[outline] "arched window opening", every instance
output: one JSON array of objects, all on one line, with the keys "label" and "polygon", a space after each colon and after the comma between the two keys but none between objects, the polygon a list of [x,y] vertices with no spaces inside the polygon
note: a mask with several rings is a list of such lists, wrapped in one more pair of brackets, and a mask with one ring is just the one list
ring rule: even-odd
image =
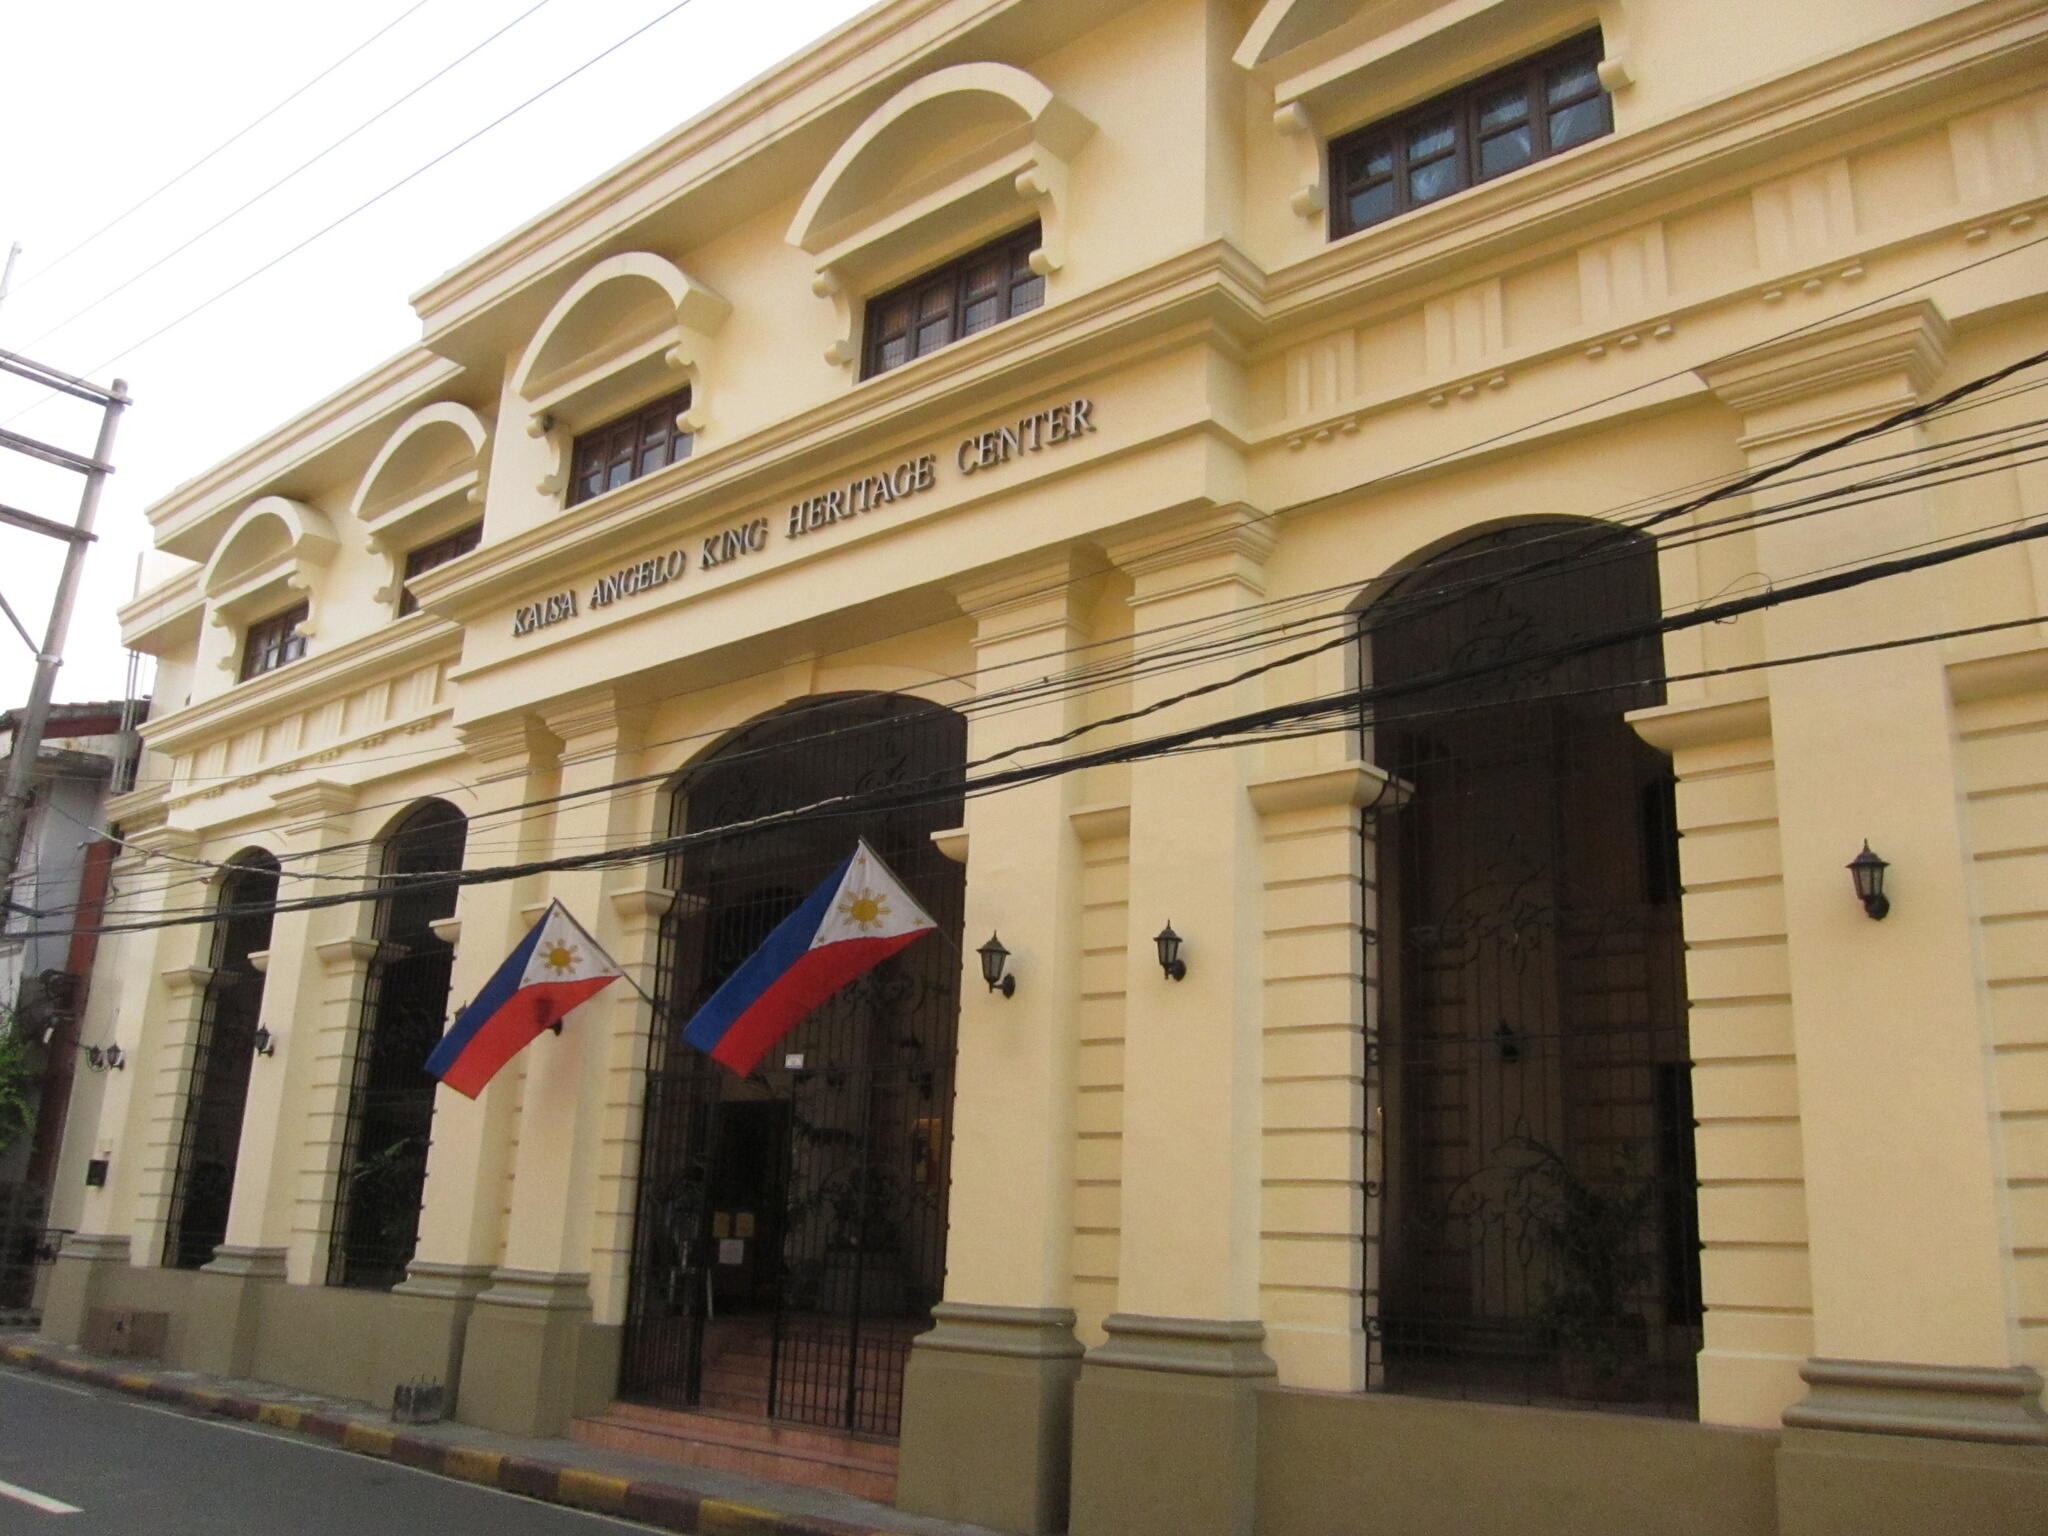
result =
[{"label": "arched window opening", "polygon": [[1374,997],[1368,1009],[1368,1229],[1366,1314],[1374,1385],[1390,1390],[1512,1400],[1614,1403],[1678,1414],[1692,1413],[1700,1320],[1697,1224],[1682,940],[1670,763],[1627,725],[1626,711],[1661,701],[1661,647],[1654,636],[1619,644],[1595,642],[1659,613],[1654,545],[1635,533],[1599,525],[1549,522],[1474,537],[1431,560],[1362,616],[1361,650],[1372,683],[1403,685],[1367,722],[1367,752],[1414,789],[1410,800],[1372,826]]},{"label": "arched window opening", "polygon": [[190,1269],[208,1264],[226,1235],[240,1137],[265,981],[251,957],[268,952],[280,870],[275,857],[259,850],[238,856],[222,881],[218,894],[210,977],[204,998],[177,1154],[164,1257],[166,1266]]},{"label": "arched window opening", "polygon": [[[941,1294],[964,871],[937,851],[930,834],[959,825],[966,724],[955,712],[911,697],[866,694],[811,702],[753,724],[688,773],[675,795],[674,830],[699,834],[843,795],[900,788],[902,806],[802,818],[688,846],[668,873],[677,898],[662,935],[660,1012],[647,1083],[632,1278],[620,1389],[626,1399],[713,1409],[875,1435],[898,1433],[904,1362]],[[687,1019],[864,837],[938,924],[941,933],[912,945],[813,1011],[745,1081],[680,1042]]]},{"label": "arched window opening", "polygon": [[384,842],[383,875],[397,893],[380,904],[377,948],[367,976],[361,1027],[356,1034],[351,1094],[343,1144],[328,1275],[331,1285],[386,1290],[403,1279],[416,1245],[436,1085],[423,1066],[444,1030],[453,957],[452,946],[432,926],[454,914],[457,891],[451,884],[419,884],[420,877],[461,869],[467,821],[452,805],[433,799],[407,814]]}]

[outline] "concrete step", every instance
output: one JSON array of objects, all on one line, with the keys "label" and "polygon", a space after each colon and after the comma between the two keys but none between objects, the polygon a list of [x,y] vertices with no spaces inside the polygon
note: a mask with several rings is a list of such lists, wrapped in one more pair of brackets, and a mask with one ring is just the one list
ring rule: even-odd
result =
[{"label": "concrete step", "polygon": [[754,1416],[705,1410],[691,1412],[615,1403],[604,1413],[572,1421],[570,1432],[574,1441],[691,1465],[714,1467],[801,1486],[829,1488],[885,1503],[894,1501],[897,1453],[896,1443],[791,1426]]}]

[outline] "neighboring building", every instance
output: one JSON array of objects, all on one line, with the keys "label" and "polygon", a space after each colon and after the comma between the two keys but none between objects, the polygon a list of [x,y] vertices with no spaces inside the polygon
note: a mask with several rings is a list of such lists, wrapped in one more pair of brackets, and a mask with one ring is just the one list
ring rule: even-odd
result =
[{"label": "neighboring building", "polygon": [[[106,941],[85,1027],[127,1066],[77,1079],[46,1332],[75,1341],[97,1307],[164,1312],[174,1362],[380,1401],[401,1381],[442,1380],[467,1423],[684,1449],[856,1488],[999,1528],[1087,1533],[2039,1531],[2048,1510],[2048,550],[2037,369],[1913,418],[1903,413],[2048,348],[2048,17],[2036,3],[1489,0],[890,0],[420,292],[421,344],[152,507],[157,546],[192,565],[123,610],[126,641],[160,661],[141,784],[119,800],[118,920],[178,919]],[[676,1026],[861,835],[943,929],[821,1009],[744,1082],[682,1047]],[[444,1020],[558,898],[658,1001],[615,985],[468,1102],[417,1070]],[[1890,916],[1872,922],[1844,870],[1866,841],[1891,862]],[[750,1416],[842,1436],[830,1454],[749,1430]],[[1015,995],[982,986],[976,946],[1006,945]],[[383,905],[293,903],[407,875]],[[1883,579],[1824,594],[1803,584],[1886,562]],[[1806,465],[1788,457],[1890,423]]]},{"label": "neighboring building", "polygon": [[[7,1008],[0,1030],[28,1048],[22,1064],[40,1072],[30,1123],[16,1134],[13,1113],[0,1110],[0,1309],[27,1305],[36,1256],[43,1248],[44,1219],[80,1052],[78,1025],[93,967],[96,939],[89,933],[64,933],[65,928],[97,926],[116,844],[108,835],[104,809],[109,797],[132,789],[147,699],[52,706],[38,750],[22,846],[0,921],[0,996]],[[0,712],[0,772],[14,751],[20,711]]]}]

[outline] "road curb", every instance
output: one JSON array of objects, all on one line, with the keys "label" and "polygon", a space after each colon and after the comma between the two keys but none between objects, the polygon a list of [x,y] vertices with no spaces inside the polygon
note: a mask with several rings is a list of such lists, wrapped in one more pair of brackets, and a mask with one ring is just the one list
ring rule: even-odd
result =
[{"label": "road curb", "polygon": [[895,1536],[891,1532],[817,1516],[793,1514],[731,1502],[677,1483],[631,1480],[596,1468],[443,1442],[402,1431],[381,1420],[228,1393],[170,1379],[167,1375],[77,1359],[35,1342],[0,1345],[0,1360],[29,1369],[192,1410],[320,1439],[348,1451],[547,1502],[635,1520],[684,1536]]}]

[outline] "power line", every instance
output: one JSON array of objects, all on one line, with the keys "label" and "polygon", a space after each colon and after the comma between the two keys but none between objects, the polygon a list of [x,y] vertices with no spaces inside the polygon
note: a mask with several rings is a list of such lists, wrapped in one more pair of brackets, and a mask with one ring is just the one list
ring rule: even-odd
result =
[{"label": "power line", "polygon": [[[1093,768],[1119,764],[1341,714],[1339,729],[1355,729],[1381,700],[1422,694],[1507,673],[1531,673],[1592,653],[1954,562],[1960,559],[2048,536],[2048,524],[2039,524],[1908,557],[1876,561],[1847,571],[1754,594],[1702,604],[1679,616],[1660,616],[1498,663],[1447,669],[1391,683],[1378,683],[1250,711],[1121,744],[968,778],[964,775],[1013,752],[877,791],[852,792],[700,832],[676,834],[637,845],[484,868],[414,876],[369,889],[328,893],[242,907],[225,906],[78,931],[128,932],[213,921],[265,911],[295,911],[389,899],[399,894],[500,882],[545,873],[625,867],[659,860],[690,846],[794,822],[909,808],[956,797],[974,797]],[[1192,701],[1229,684],[1204,684],[1121,717],[1087,724],[1016,750],[1047,750],[1067,745],[1086,733]],[[1862,650],[1880,650],[2037,621],[2030,619],[1872,644]],[[1750,669],[1822,659],[1818,654],[1750,664]]]},{"label": "power line", "polygon": [[528,8],[445,65],[335,139],[306,160],[152,262],[35,336],[27,345],[34,346],[67,327],[160,268],[326,158],[554,1],[537,0]]},{"label": "power line", "polygon": [[[1258,665],[1215,686],[1229,686],[1299,662],[1338,646],[1351,644],[1360,633],[1401,622],[1460,597],[1473,588],[1472,579],[1437,584],[1410,595],[1401,603],[1384,597],[1371,608],[1369,621],[1362,622],[1350,611],[1287,620],[1250,633],[1227,633],[1222,640],[1160,653],[1141,666],[1136,659],[1120,661],[1112,668],[1078,670],[1067,678],[1036,680],[986,696],[958,710],[963,714],[987,713],[991,704],[1003,706],[995,713],[1029,706],[1033,694],[1072,695],[1117,686],[1140,675],[1154,675],[1261,650],[1278,638],[1296,635],[1305,630],[1339,628],[1336,636],[1305,649]],[[1703,527],[1646,537],[1668,540],[1665,546],[1682,548],[1751,529],[1763,518],[1774,519],[1764,526],[1857,506],[1919,488],[1918,482],[1936,475],[1947,475],[1936,484],[1955,483],[2005,467],[1997,461],[2037,447],[2029,443],[2025,448],[1986,453],[1918,469],[1903,470],[1869,480],[1840,485],[1831,491],[1745,512]],[[472,827],[487,817],[519,814],[521,821],[529,820],[534,812],[599,793],[613,793],[675,778],[673,769],[477,813],[471,820]],[[1491,587],[1548,575],[1559,562],[1538,563],[1509,576],[1476,578]],[[1632,555],[1634,549],[1617,545],[1590,558],[1570,562],[1575,571]],[[286,878],[334,880],[358,885],[375,875],[285,871]],[[383,839],[369,838],[329,846],[316,854],[286,855],[290,858],[309,858],[376,844]],[[173,863],[214,872],[225,866],[223,862],[158,853]],[[873,727],[871,722],[831,729],[799,740],[810,744]],[[755,754],[745,752],[720,754],[719,765],[728,767]],[[1338,592],[1355,594],[1356,584],[1346,585],[1296,597],[1314,598]],[[1963,535],[1945,535],[1892,553],[1933,546]],[[1582,537],[1599,525],[1579,522],[1567,526],[1572,534]],[[1011,753],[965,765],[970,770],[1015,754]],[[1091,731],[1117,722],[1115,717],[1083,727]],[[1816,576],[1847,567],[1823,567],[1819,571],[1801,574]],[[393,804],[416,803],[421,797],[415,794]],[[1849,493],[1871,490],[1872,494],[1843,500]],[[786,751],[791,743],[783,740],[772,751]],[[155,889],[165,891],[184,881],[173,881]],[[1968,474],[1948,473],[1969,466]],[[2038,455],[2022,462],[2041,462]],[[818,707],[828,713],[834,704]],[[1977,439],[1999,434],[1974,434]]]},{"label": "power line", "polygon": [[349,222],[557,90],[691,4],[693,0],[678,0],[659,14],[425,162],[253,270],[212,294],[136,341],[123,346],[89,371],[99,372],[198,315],[319,240]]},{"label": "power line", "polygon": [[15,291],[29,287],[184,180],[316,86],[426,6],[432,0],[417,0],[408,8],[190,164],[22,280]]}]

